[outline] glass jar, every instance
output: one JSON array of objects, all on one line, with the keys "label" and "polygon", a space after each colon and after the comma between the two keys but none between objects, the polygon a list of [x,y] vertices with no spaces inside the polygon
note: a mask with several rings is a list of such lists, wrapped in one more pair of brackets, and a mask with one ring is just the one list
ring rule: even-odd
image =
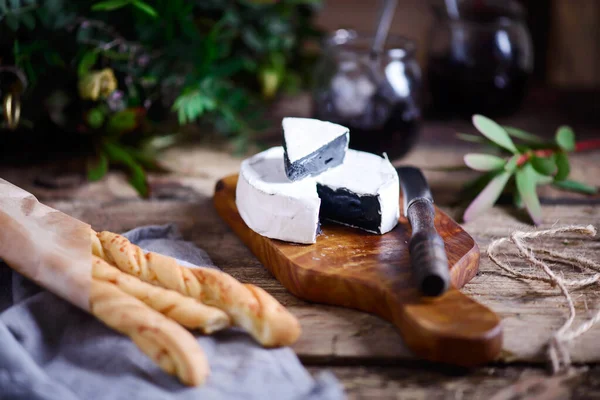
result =
[{"label": "glass jar", "polygon": [[421,84],[421,70],[414,56],[415,44],[406,38],[390,36],[382,54],[373,60],[370,56],[370,48],[372,37],[361,35],[351,30],[338,30],[327,38],[321,58],[316,67],[313,77],[313,117],[341,124],[350,128],[350,148],[379,154],[386,152],[390,159],[397,159],[406,154],[414,144],[417,135],[421,117],[419,95]]},{"label": "glass jar", "polygon": [[517,2],[510,0],[442,0],[431,3],[435,17],[429,40],[427,75],[427,83],[433,111],[463,115],[469,117],[475,113],[481,113],[492,117],[509,115],[518,110],[526,94],[529,76],[533,68],[533,47],[531,37],[524,19],[524,10]]}]

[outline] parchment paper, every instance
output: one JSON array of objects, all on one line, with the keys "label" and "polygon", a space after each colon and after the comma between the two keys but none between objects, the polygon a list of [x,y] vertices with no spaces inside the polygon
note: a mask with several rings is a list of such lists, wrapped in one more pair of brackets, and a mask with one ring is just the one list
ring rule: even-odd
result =
[{"label": "parchment paper", "polygon": [[55,294],[84,310],[89,312],[89,290],[92,278],[91,271],[91,253],[90,226],[70,216],[42,204],[30,193],[0,178],[0,258],[12,268]]}]

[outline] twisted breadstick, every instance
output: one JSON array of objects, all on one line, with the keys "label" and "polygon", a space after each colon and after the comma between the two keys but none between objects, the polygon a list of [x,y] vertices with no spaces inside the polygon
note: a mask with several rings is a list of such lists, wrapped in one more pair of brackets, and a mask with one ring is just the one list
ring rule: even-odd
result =
[{"label": "twisted breadstick", "polygon": [[102,259],[106,258],[104,251],[98,237],[98,234],[92,229],[90,229],[90,233],[91,247],[92,255],[96,256]]},{"label": "twisted breadstick", "polygon": [[172,258],[151,252],[146,254],[138,247],[130,243],[125,237],[109,232],[101,232],[97,234],[103,251],[97,254],[103,254],[103,258],[125,272],[138,277],[143,281],[166,288],[197,299],[208,305],[220,308],[230,316],[235,324],[245,329],[263,346],[270,347],[289,345],[296,341],[301,332],[297,319],[265,291],[253,285],[241,283],[231,276],[218,270],[203,268],[194,269],[182,267]]},{"label": "twisted breadstick", "polygon": [[150,357],[167,373],[177,375],[182,382],[191,386],[196,386],[202,384],[209,373],[208,363],[202,350],[191,333],[170,319],[150,308],[142,302],[130,295],[125,293],[113,284],[93,278],[90,293],[90,312],[110,327],[128,336],[137,344],[141,351]]},{"label": "twisted breadstick", "polygon": [[92,273],[94,278],[112,283],[124,292],[142,301],[149,306],[187,328],[194,329],[199,329],[204,333],[209,334],[229,326],[230,322],[229,316],[218,308],[207,306],[194,299],[182,295],[178,292],[151,285],[121,271],[97,256],[92,255]]}]

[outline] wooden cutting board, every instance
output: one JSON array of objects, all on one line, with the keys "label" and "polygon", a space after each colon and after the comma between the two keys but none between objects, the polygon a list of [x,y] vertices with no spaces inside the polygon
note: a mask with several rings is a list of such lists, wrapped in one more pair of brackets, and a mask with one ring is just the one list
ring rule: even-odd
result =
[{"label": "wooden cutting board", "polygon": [[479,365],[494,360],[501,350],[502,332],[499,317],[486,307],[476,302],[459,291],[478,271],[480,252],[474,239],[449,217],[437,208],[435,222],[438,231],[444,240],[450,265],[453,288],[438,298],[424,298],[419,295],[412,281],[408,249],[410,225],[403,216],[398,226],[385,235],[376,235],[334,224],[324,224],[315,244],[303,245],[265,238],[248,228],[239,214],[235,202],[237,174],[221,179],[215,186],[214,204],[220,216],[261,262],[287,290],[304,300],[346,307],[374,313],[391,322],[398,328],[407,346],[419,357],[433,361],[469,367]]}]

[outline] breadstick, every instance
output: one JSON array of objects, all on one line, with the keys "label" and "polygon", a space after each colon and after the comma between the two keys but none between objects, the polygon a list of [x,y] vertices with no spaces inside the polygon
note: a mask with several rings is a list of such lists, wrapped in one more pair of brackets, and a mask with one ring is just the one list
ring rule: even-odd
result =
[{"label": "breadstick", "polygon": [[131,336],[131,340],[136,344],[139,349],[143,349],[142,351],[148,356],[165,372],[170,375],[174,375],[176,371],[175,370],[175,365],[172,359],[168,357],[159,345],[151,340],[144,337],[140,335]]},{"label": "breadstick", "polygon": [[296,318],[271,296],[267,292],[252,285],[244,285],[228,274],[217,270],[206,268],[186,268],[179,265],[173,258],[150,252],[146,254],[138,247],[130,243],[125,237],[109,232],[101,232],[96,235],[100,241],[105,260],[127,273],[135,276],[146,282],[176,291],[199,300],[208,305],[220,308],[228,314],[236,325],[243,328],[265,347],[272,347],[289,345],[296,341],[300,334],[300,327]]},{"label": "breadstick", "polygon": [[110,327],[128,336],[137,344],[141,351],[150,357],[167,373],[177,375],[182,382],[191,386],[197,386],[203,384],[209,372],[209,366],[202,350],[191,333],[173,321],[152,309],[139,300],[130,295],[125,293],[113,284],[93,278],[90,295],[90,312]]},{"label": "breadstick", "polygon": [[228,315],[218,308],[205,305],[192,298],[182,295],[178,292],[149,284],[133,276],[126,274],[97,256],[93,255],[92,260],[93,267],[92,272],[94,278],[114,284],[124,292],[142,301],[147,305],[185,327],[191,329],[199,329],[206,335],[230,326],[230,319]]},{"label": "breadstick", "polygon": [[106,259],[103,249],[96,232],[94,230],[90,229],[91,249],[93,257],[94,256],[96,256],[102,259]]}]

